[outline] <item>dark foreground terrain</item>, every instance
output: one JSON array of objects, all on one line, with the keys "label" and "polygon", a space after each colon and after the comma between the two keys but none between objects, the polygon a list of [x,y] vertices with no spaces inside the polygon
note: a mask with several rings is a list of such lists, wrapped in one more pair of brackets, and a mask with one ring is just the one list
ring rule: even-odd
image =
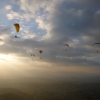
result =
[{"label": "dark foreground terrain", "polygon": [[11,80],[5,79],[6,80],[1,79],[0,82],[0,100],[100,100],[100,83],[94,83],[90,82],[92,83],[86,82],[88,83],[81,82],[83,83],[79,82],[75,82],[63,81],[58,81],[36,78],[31,78],[27,79],[21,79],[13,80],[15,79]]}]

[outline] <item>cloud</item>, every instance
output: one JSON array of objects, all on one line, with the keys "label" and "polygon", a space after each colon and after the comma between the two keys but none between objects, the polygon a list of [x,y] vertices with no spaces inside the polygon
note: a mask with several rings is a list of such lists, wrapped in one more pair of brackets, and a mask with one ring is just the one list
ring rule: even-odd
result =
[{"label": "cloud", "polygon": [[11,10],[13,8],[9,5],[8,5],[4,8],[7,10]]},{"label": "cloud", "polygon": [[[13,26],[9,27],[5,27],[4,29],[0,29],[0,38],[3,39],[3,43],[0,47],[0,53],[10,54],[14,54],[17,56],[23,61],[29,60],[31,57],[31,53],[35,54],[36,58],[33,59],[36,64],[39,60],[40,65],[46,66],[50,66],[55,64],[55,66],[66,66],[64,67],[72,66],[70,67],[79,66],[83,67],[87,66],[91,66],[93,67],[100,66],[99,59],[100,59],[99,52],[97,55],[96,51],[98,50],[99,51],[100,50],[99,45],[97,46],[93,46],[91,45],[95,42],[99,42],[100,32],[100,15],[99,0],[94,1],[86,0],[56,0],[19,0],[16,5],[15,2],[11,5],[6,5],[7,14],[6,15],[7,19],[6,20]],[[16,33],[13,24],[16,22],[20,23],[21,29],[19,33]],[[65,42],[69,44],[69,48],[68,48],[64,46]],[[42,49],[44,53],[40,55],[38,51]],[[15,33],[19,38],[14,38]],[[40,57],[41,55],[43,59],[40,62]],[[23,58],[25,60],[22,60],[22,56]]]}]

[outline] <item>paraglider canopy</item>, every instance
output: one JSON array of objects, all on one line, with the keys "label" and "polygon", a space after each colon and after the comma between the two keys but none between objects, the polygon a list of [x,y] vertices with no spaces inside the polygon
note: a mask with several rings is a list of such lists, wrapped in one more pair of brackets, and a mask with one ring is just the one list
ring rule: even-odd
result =
[{"label": "paraglider canopy", "polygon": [[40,54],[44,52],[41,50],[40,51],[39,50]]},{"label": "paraglider canopy", "polygon": [[35,55],[33,54],[30,55],[35,57]]},{"label": "paraglider canopy", "polygon": [[[96,44],[99,44],[100,46],[100,43],[94,43],[92,46]],[[97,52],[98,54],[98,51]]]},{"label": "paraglider canopy", "polygon": [[14,24],[14,25],[16,29],[16,32],[19,32],[20,28],[20,25],[17,23]]},{"label": "paraglider canopy", "polygon": [[92,46],[96,44],[99,44],[100,46],[100,43],[94,43]]},{"label": "paraglider canopy", "polygon": [[68,46],[69,48],[69,45],[68,44],[64,44],[64,46]]}]

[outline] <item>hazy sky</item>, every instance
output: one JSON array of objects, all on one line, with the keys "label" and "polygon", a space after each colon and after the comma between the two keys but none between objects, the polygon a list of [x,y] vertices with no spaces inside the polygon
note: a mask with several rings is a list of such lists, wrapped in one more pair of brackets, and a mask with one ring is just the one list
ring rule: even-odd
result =
[{"label": "hazy sky", "polygon": [[[28,76],[68,76],[73,75],[71,76],[80,75],[100,75],[100,53],[97,53],[97,51],[100,51],[100,45],[94,46],[91,45],[95,42],[100,42],[100,0],[0,0],[0,77],[7,78],[7,77]],[[19,23],[21,28],[19,33],[16,33],[14,25],[13,24],[15,23]],[[43,50],[43,54],[39,55],[39,50]],[[69,48],[64,46],[65,43],[69,44]],[[31,57],[31,54],[35,54],[35,57]],[[19,36],[17,37],[19,38],[15,38],[15,35]],[[42,57],[42,59],[39,58]]]}]

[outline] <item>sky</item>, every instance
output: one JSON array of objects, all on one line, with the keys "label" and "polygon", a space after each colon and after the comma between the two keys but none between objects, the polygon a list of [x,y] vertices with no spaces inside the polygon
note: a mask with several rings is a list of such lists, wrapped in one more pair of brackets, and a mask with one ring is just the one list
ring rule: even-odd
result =
[{"label": "sky", "polygon": [[[92,46],[92,44],[96,42],[100,42],[100,0],[0,0],[0,78],[4,78],[25,77],[38,77],[42,76],[46,77],[75,76],[100,76],[100,53],[97,53],[97,51],[100,51],[100,45],[98,45]],[[20,31],[17,33],[14,26],[14,23],[19,23],[20,25]],[[42,50],[43,52],[41,55],[38,50]],[[32,57],[31,54],[35,54],[35,57]],[[69,47],[63,45],[67,43]],[[15,35],[19,36],[17,37],[19,38],[15,38]],[[42,59],[39,58],[42,57]]]}]

